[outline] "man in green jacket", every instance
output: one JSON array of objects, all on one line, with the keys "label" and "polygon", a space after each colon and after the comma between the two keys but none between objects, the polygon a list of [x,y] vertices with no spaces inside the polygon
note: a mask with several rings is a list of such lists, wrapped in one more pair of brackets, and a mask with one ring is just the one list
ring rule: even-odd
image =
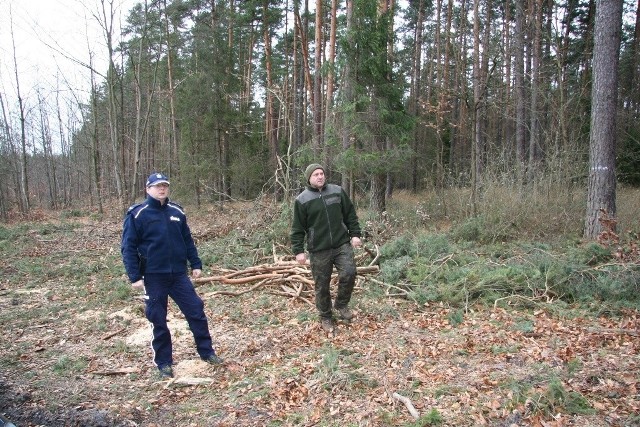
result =
[{"label": "man in green jacket", "polygon": [[305,171],[305,177],[307,181],[307,188],[296,197],[294,204],[294,212],[291,236],[292,249],[298,263],[305,264],[307,259],[305,252],[305,239],[315,285],[315,303],[319,312],[322,328],[328,332],[333,332],[335,327],[331,302],[330,283],[334,265],[338,273],[339,282],[337,293],[333,307],[342,319],[351,320],[354,313],[348,308],[356,278],[356,268],[353,248],[361,246],[361,231],[356,212],[351,200],[340,186],[326,183],[325,171],[322,165],[315,163],[308,166]]}]

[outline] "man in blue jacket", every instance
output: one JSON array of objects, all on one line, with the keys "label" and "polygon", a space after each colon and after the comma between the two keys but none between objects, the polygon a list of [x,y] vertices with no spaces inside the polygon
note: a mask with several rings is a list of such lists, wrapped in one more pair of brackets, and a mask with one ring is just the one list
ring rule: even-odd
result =
[{"label": "man in blue jacket", "polygon": [[162,378],[173,377],[173,365],[171,336],[167,323],[168,296],[174,300],[184,315],[194,336],[197,351],[202,360],[212,364],[222,364],[221,360],[214,351],[202,300],[197,294],[189,278],[187,261],[191,268],[191,274],[194,279],[201,275],[202,263],[200,259],[188,225],[186,216],[181,206],[169,200],[169,179],[159,172],[150,175],[146,183],[147,198],[145,202],[130,207],[124,221],[121,250],[124,265],[128,276],[134,288],[144,289],[146,305],[145,310],[146,317],[153,325],[152,347],[154,351],[154,361]]},{"label": "man in blue jacket", "polygon": [[326,183],[325,171],[322,165],[315,163],[309,165],[304,172],[308,187],[296,197],[294,204],[293,219],[290,237],[293,251],[299,264],[306,264],[305,243],[309,254],[312,275],[315,283],[315,303],[319,313],[322,328],[328,332],[334,332],[335,325],[333,318],[330,290],[331,277],[334,265],[338,273],[338,288],[333,307],[337,312],[338,316],[345,320],[351,320],[354,314],[348,306],[354,286],[357,273],[353,248],[361,246],[361,231],[355,209],[350,199],[340,186]]}]

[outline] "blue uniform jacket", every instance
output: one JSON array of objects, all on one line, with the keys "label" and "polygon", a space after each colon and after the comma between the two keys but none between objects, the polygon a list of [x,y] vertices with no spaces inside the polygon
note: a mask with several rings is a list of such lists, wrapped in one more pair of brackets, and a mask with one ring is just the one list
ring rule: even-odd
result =
[{"label": "blue uniform jacket", "polygon": [[124,265],[129,279],[132,283],[142,279],[145,273],[187,273],[187,260],[192,269],[202,269],[202,263],[200,259],[188,225],[186,216],[181,206],[169,200],[163,205],[157,200],[148,196],[145,202],[130,207],[124,221],[121,250]]}]

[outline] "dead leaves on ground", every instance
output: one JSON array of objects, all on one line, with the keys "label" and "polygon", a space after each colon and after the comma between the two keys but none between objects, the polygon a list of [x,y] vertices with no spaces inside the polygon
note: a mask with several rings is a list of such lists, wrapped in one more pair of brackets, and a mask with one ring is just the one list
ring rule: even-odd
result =
[{"label": "dead leaves on ground", "polygon": [[[227,325],[234,338],[226,338],[223,345],[236,361],[235,369],[224,373],[216,388],[229,396],[227,425],[245,425],[248,414],[231,410],[240,404],[287,425],[293,415],[304,425],[340,419],[346,424],[389,425],[404,425],[435,410],[449,426],[494,425],[498,422],[539,426],[597,425],[606,419],[612,425],[619,425],[640,410],[638,375],[640,343],[635,335],[610,331],[635,328],[638,323],[635,312],[619,322],[608,319],[584,319],[560,320],[541,310],[531,314],[501,310],[467,312],[461,325],[453,326],[449,321],[451,309],[436,304],[416,310],[400,302],[396,316],[387,316],[369,305],[371,301],[360,300],[358,318],[349,325],[340,324],[336,337],[325,337],[316,323],[300,322],[292,318],[301,308],[295,300],[289,300],[290,311],[272,310],[279,320],[272,325],[265,325],[257,335],[252,326]],[[567,396],[582,396],[595,413],[575,413],[567,408]],[[233,299],[236,304],[254,306],[256,299],[248,296],[246,300]],[[388,300],[376,302],[381,306],[399,304]],[[400,401],[393,393],[408,399]],[[561,392],[559,398],[551,392]]]},{"label": "dead leaves on ground", "polygon": [[[254,365],[277,363],[279,374],[272,374],[262,386],[253,385],[245,391],[257,396],[251,403],[259,407],[267,405],[268,412],[284,419],[293,412],[302,412],[308,424],[333,416],[356,423],[369,418],[373,425],[383,425],[384,412],[388,410],[403,414],[407,421],[436,410],[449,425],[492,425],[497,419],[538,426],[568,426],[577,419],[606,418],[614,425],[638,413],[640,407],[638,371],[640,367],[637,312],[633,312],[617,323],[610,319],[556,319],[543,310],[528,314],[495,308],[491,311],[467,312],[461,325],[453,326],[449,320],[453,310],[437,305],[417,308],[406,301],[388,299],[377,303],[381,305],[398,305],[398,318],[385,317],[376,309],[369,313],[365,305],[353,325],[340,327],[337,335],[329,340],[315,327],[290,321],[286,313],[277,315],[288,328],[262,329],[264,341],[261,345],[249,332],[239,334],[247,339],[246,360],[250,361],[264,352],[265,342],[276,348],[277,360],[260,358]],[[291,261],[278,261],[241,270],[219,270],[212,276],[197,280],[198,284],[215,282],[219,290],[205,294],[209,297],[239,296],[256,291],[289,297],[289,306],[301,301],[313,305],[313,282],[308,268]],[[568,396],[583,399],[587,404],[584,414],[569,407]],[[375,285],[375,266],[359,268],[360,281],[366,281],[369,273]],[[328,368],[327,361],[316,357],[333,352],[336,359]],[[588,408],[601,416],[589,415]],[[317,408],[310,414],[306,408]]]},{"label": "dead leaves on ground", "polygon": [[[12,283],[3,284],[0,302],[4,310],[14,310],[16,322],[6,323],[2,348],[15,356],[15,368],[7,372],[11,381],[29,391],[33,404],[44,408],[69,403],[85,408],[105,408],[122,418],[136,419],[139,425],[216,425],[220,426],[341,424],[381,426],[407,425],[416,421],[406,405],[393,394],[406,397],[420,417],[437,410],[447,426],[516,425],[555,427],[572,425],[621,426],[640,411],[640,319],[637,311],[630,311],[618,320],[607,318],[561,318],[543,310],[534,312],[480,308],[464,313],[462,322],[454,326],[449,319],[456,310],[442,305],[417,306],[409,301],[366,293],[366,287],[382,286],[372,280],[378,269],[359,270],[359,285],[352,301],[358,315],[350,325],[339,324],[337,336],[324,335],[314,317],[312,282],[308,267],[275,258],[272,263],[241,270],[214,270],[210,276],[196,281],[207,307],[213,339],[227,363],[223,369],[200,371],[179,381],[170,385],[149,381],[154,369],[147,339],[142,345],[128,339],[139,331],[148,337],[148,326],[121,316],[110,317],[108,310],[124,310],[119,306],[96,307],[95,316],[88,317],[86,308],[59,298],[62,281],[44,281],[36,291],[15,288]],[[100,230],[87,225],[55,244],[42,234],[32,235],[38,256],[63,246],[69,250],[95,250],[84,242],[94,241],[101,250],[117,250],[117,225],[103,229],[97,240],[87,238]],[[176,333],[175,359],[181,362],[197,359],[189,333],[173,327]],[[86,370],[52,374],[52,367],[63,356],[89,361]],[[26,326],[19,316],[26,310],[52,311],[48,307],[64,308],[64,322],[57,317],[39,317]],[[573,414],[566,406],[572,392],[583,397],[596,414]],[[143,323],[144,317],[137,302],[126,309]],[[57,390],[73,390],[76,396],[63,394]],[[87,289],[98,285],[89,281]],[[96,328],[103,322],[105,330]]]}]

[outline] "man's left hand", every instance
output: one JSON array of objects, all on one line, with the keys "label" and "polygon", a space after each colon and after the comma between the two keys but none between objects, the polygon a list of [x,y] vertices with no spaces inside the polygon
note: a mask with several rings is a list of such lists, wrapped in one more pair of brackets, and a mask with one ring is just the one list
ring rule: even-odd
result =
[{"label": "man's left hand", "polygon": [[362,246],[362,242],[360,238],[356,236],[355,236],[351,238],[351,245],[355,248],[361,247]]},{"label": "man's left hand", "polygon": [[199,278],[200,277],[202,273],[201,269],[193,269],[192,272],[192,278],[195,279]]}]

